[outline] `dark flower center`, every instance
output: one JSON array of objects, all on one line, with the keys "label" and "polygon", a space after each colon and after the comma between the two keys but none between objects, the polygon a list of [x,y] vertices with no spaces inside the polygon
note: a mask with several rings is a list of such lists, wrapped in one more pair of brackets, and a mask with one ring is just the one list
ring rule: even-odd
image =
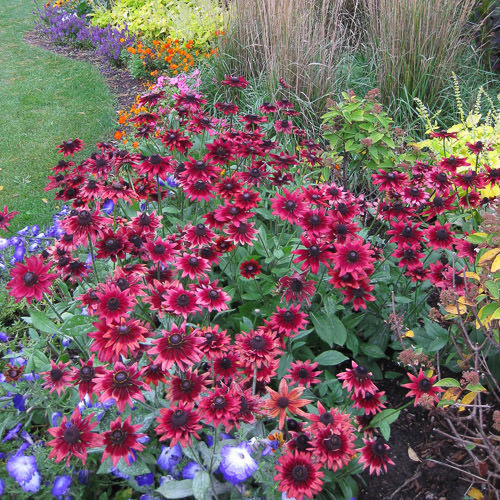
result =
[{"label": "dark flower center", "polygon": [[226,370],[232,367],[232,362],[230,358],[226,357],[225,357],[221,359],[220,364],[221,367]]},{"label": "dark flower center", "polygon": [[290,289],[294,292],[296,293],[300,293],[303,290],[304,286],[303,282],[299,279],[295,278],[296,279],[293,279],[290,285]]},{"label": "dark flower center", "polygon": [[189,416],[188,415],[184,410],[178,409],[172,413],[171,422],[174,427],[181,427],[185,425],[188,421]]},{"label": "dark flower center", "polygon": [[230,191],[234,189],[234,184],[232,182],[228,182],[224,184],[224,189],[228,191]]},{"label": "dark flower center", "polygon": [[172,346],[179,346],[182,342],[182,336],[179,334],[174,334],[169,337],[169,344]]},{"label": "dark flower center", "polygon": [[250,177],[256,178],[260,178],[261,176],[261,171],[257,168],[251,168],[249,172]]},{"label": "dark flower center", "polygon": [[119,249],[120,247],[120,241],[116,239],[112,238],[111,238],[107,240],[106,239],[105,246],[108,251],[115,251]]},{"label": "dark flower center", "polygon": [[63,436],[64,441],[69,444],[75,444],[79,442],[81,433],[80,430],[74,425],[72,424],[64,431]]},{"label": "dark flower center", "polygon": [[321,223],[321,219],[318,215],[314,214],[309,218],[309,221],[312,226],[316,226],[320,224]]},{"label": "dark flower center", "polygon": [[193,387],[193,384],[188,380],[184,380],[180,383],[180,387],[182,391],[186,392],[190,392]]},{"label": "dark flower center", "polygon": [[420,190],[418,188],[414,187],[412,187],[409,192],[412,197],[418,197],[420,193]]},{"label": "dark flower center", "polygon": [[38,282],[38,278],[36,274],[32,272],[28,272],[24,274],[23,280],[25,285],[28,286],[33,286]]},{"label": "dark flower center", "polygon": [[396,179],[396,175],[392,172],[388,172],[390,173],[387,173],[386,178],[391,181],[392,181]]},{"label": "dark flower center", "polygon": [[195,257],[191,257],[188,259],[188,263],[190,267],[197,267],[198,265],[198,259]]},{"label": "dark flower center", "polygon": [[353,293],[353,297],[357,298],[361,298],[364,296],[365,292],[363,288],[357,288],[359,289],[354,289],[352,293]]},{"label": "dark flower center", "polygon": [[215,290],[210,290],[208,295],[211,300],[215,300],[218,299],[219,295],[219,292]]},{"label": "dark flower center", "polygon": [[309,475],[309,471],[308,467],[304,465],[298,464],[293,467],[292,472],[291,474],[294,480],[301,483],[306,481],[308,479]]},{"label": "dark flower center", "polygon": [[421,391],[425,392],[429,391],[432,386],[431,382],[426,377],[418,382],[418,389]]},{"label": "dark flower center", "polygon": [[73,241],[73,234],[71,234],[65,233],[63,237],[64,242],[69,243]]},{"label": "dark flower center", "polygon": [[411,249],[406,249],[404,252],[404,258],[407,259],[411,260],[415,258],[414,251]]},{"label": "dark flower center", "polygon": [[93,377],[95,372],[94,368],[89,366],[83,366],[80,371],[80,376],[83,382],[84,381],[88,381],[92,380]]},{"label": "dark flower center", "polygon": [[119,278],[116,282],[116,284],[121,291],[122,291],[126,290],[129,286],[129,284],[127,280],[123,278]]},{"label": "dark flower center", "polygon": [[323,443],[325,447],[328,451],[334,451],[339,450],[342,446],[342,441],[340,437],[335,435],[331,435],[331,436],[323,440]]},{"label": "dark flower center", "polygon": [[86,210],[82,210],[78,215],[77,220],[78,220],[78,224],[82,226],[89,226],[92,222],[92,217],[90,213]]},{"label": "dark flower center", "polygon": [[237,233],[240,234],[247,234],[248,230],[249,230],[249,226],[245,223],[240,223],[240,224],[237,228]]},{"label": "dark flower center", "polygon": [[442,228],[436,231],[436,238],[441,241],[443,241],[447,239],[448,237],[448,232],[444,229]]},{"label": "dark flower center", "polygon": [[194,165],[196,170],[201,171],[205,170],[207,168],[207,164],[203,161],[199,160],[200,161],[196,161]]},{"label": "dark flower center", "polygon": [[66,266],[69,262],[69,258],[65,256],[63,256],[58,260],[58,264],[61,268],[62,267]]},{"label": "dark flower center", "polygon": [[264,337],[260,335],[255,335],[250,341],[250,345],[253,350],[263,350],[265,347],[266,343]]},{"label": "dark flower center", "polygon": [[318,257],[320,254],[320,249],[318,245],[312,245],[309,249],[309,251],[308,252],[311,257]]},{"label": "dark flower center", "polygon": [[307,435],[303,434],[300,434],[295,440],[295,444],[296,448],[300,451],[307,451],[310,445],[310,441]]},{"label": "dark flower center", "polygon": [[225,397],[221,396],[218,396],[214,399],[213,404],[214,408],[217,409],[224,409],[226,405],[226,401]]},{"label": "dark flower center", "polygon": [[155,254],[162,255],[165,253],[165,247],[161,244],[157,244],[153,247],[153,251]]},{"label": "dark flower center", "polygon": [[276,403],[278,407],[284,409],[288,407],[290,402],[288,398],[284,396],[281,396],[277,401]]},{"label": "dark flower center", "polygon": [[364,379],[369,377],[369,372],[367,368],[361,365],[358,365],[353,371],[354,374],[356,378],[360,379]]},{"label": "dark flower center", "polygon": [[120,307],[120,302],[118,298],[114,297],[113,297],[109,299],[107,303],[107,307],[109,311],[115,311],[119,309]]},{"label": "dark flower center", "polygon": [[287,419],[287,429],[291,431],[295,431],[298,430],[299,426],[297,421],[294,419]]},{"label": "dark flower center", "polygon": [[128,325],[120,325],[117,329],[118,334],[123,335],[125,335],[129,333],[131,329],[130,328]]},{"label": "dark flower center", "polygon": [[436,180],[440,183],[445,183],[447,181],[447,177],[445,173],[443,172],[441,172],[436,175]]},{"label": "dark flower center", "polygon": [[290,123],[286,120],[281,120],[281,127],[283,128],[287,128],[289,124]]},{"label": "dark flower center", "polygon": [[348,262],[353,263],[357,262],[359,259],[359,253],[357,252],[358,251],[353,250],[349,251],[346,257]]},{"label": "dark flower center", "polygon": [[148,214],[144,213],[139,217],[139,224],[142,226],[147,226],[150,224],[151,220],[150,216]]},{"label": "dark flower center", "polygon": [[151,164],[156,165],[157,165],[161,164],[162,160],[160,156],[158,155],[152,155],[149,160]]},{"label": "dark flower center", "polygon": [[338,224],[336,230],[338,234],[342,235],[346,235],[348,231],[348,229],[346,225],[344,224]]},{"label": "dark flower center", "polygon": [[229,206],[228,213],[231,215],[238,215],[240,213],[240,209],[239,208],[235,206],[231,206],[230,208]]},{"label": "dark flower center", "polygon": [[440,207],[444,206],[444,201],[442,197],[436,196],[433,201],[433,205],[436,207]]},{"label": "dark flower center", "polygon": [[201,191],[205,190],[206,184],[204,181],[199,180],[197,181],[196,181],[194,185],[194,189],[197,191]]},{"label": "dark flower center", "polygon": [[285,311],[282,316],[283,321],[290,323],[295,319],[295,316],[293,312],[289,311]]},{"label": "dark flower center", "polygon": [[386,450],[384,441],[381,439],[377,439],[372,445],[371,450],[373,454],[380,457],[386,454]]},{"label": "dark flower center", "polygon": [[190,302],[190,299],[188,295],[183,293],[178,296],[176,301],[178,306],[183,307],[187,306]]},{"label": "dark flower center", "polygon": [[127,437],[127,433],[117,429],[112,432],[110,438],[114,445],[120,445],[124,443]]},{"label": "dark flower center", "polygon": [[403,237],[408,238],[412,237],[413,233],[413,230],[411,226],[405,226],[402,231],[401,234]]},{"label": "dark flower center", "polygon": [[319,420],[322,424],[327,425],[332,424],[334,421],[334,419],[331,413],[329,412],[325,412],[320,415]]},{"label": "dark flower center", "polygon": [[113,379],[116,385],[126,385],[129,381],[129,374],[125,371],[119,371],[113,375]]},{"label": "dark flower center", "polygon": [[205,236],[206,234],[206,228],[204,224],[200,223],[198,224],[197,224],[194,231],[197,236]]},{"label": "dark flower center", "polygon": [[251,273],[255,270],[255,266],[252,264],[248,264],[246,267],[246,271],[249,273]]},{"label": "dark flower center", "polygon": [[309,373],[307,369],[303,367],[301,367],[298,371],[297,373],[298,377],[302,379],[306,379],[309,377]]},{"label": "dark flower center", "polygon": [[287,211],[292,212],[296,209],[297,205],[293,200],[287,200],[284,206]]},{"label": "dark flower center", "polygon": [[348,206],[344,203],[339,203],[337,207],[338,211],[342,214],[340,215],[346,215],[348,212]]},{"label": "dark flower center", "polygon": [[53,369],[52,369],[50,373],[50,377],[53,382],[56,382],[60,380],[63,376],[63,372],[61,369],[57,368]]}]

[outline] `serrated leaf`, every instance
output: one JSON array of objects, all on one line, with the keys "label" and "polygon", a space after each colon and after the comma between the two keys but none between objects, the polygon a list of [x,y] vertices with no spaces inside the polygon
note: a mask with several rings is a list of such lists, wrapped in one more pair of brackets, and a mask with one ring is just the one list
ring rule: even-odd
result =
[{"label": "serrated leaf", "polygon": [[159,493],[165,498],[170,499],[176,499],[188,497],[192,496],[193,492],[193,480],[171,480],[169,481],[165,481],[160,487],[155,490]]},{"label": "serrated leaf", "polygon": [[330,350],[322,353],[315,358],[315,362],[317,362],[321,365],[326,366],[334,366],[339,364],[349,359],[346,356],[339,352],[334,350]]},{"label": "serrated leaf", "polygon": [[210,485],[210,476],[208,472],[202,470],[198,471],[193,479],[192,491],[194,496],[198,500],[205,500],[208,489]]}]

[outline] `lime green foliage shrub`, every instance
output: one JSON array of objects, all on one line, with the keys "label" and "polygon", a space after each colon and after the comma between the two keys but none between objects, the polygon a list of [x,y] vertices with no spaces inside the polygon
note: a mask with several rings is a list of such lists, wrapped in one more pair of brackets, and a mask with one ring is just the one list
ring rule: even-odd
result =
[{"label": "lime green foliage shrub", "polygon": [[126,24],[131,32],[150,40],[157,39],[163,40],[169,37],[183,41],[193,40],[196,48],[203,49],[208,46],[222,24],[222,17],[223,11],[217,0],[117,0],[110,10],[94,2],[95,7],[92,16],[92,23],[102,27],[107,25],[122,26]]},{"label": "lime green foliage shrub", "polygon": [[[445,141],[439,138],[430,138],[415,145],[420,148],[426,148],[439,158],[451,155],[466,158],[472,167],[476,168],[477,155],[470,150],[466,143],[473,144],[479,141],[485,145],[477,169],[482,170],[485,165],[492,169],[500,169],[500,106],[492,102],[480,86],[474,106],[466,115],[457,80],[454,76],[456,104],[460,117],[460,122],[449,128],[447,132],[456,134],[456,139],[447,140]],[[431,116],[422,102],[417,98],[418,108],[418,113],[425,122],[428,134],[437,130],[436,115]],[[481,195],[489,198],[500,195],[500,190],[498,186],[481,189]],[[458,170],[467,170],[471,167],[462,167]],[[500,102],[500,95],[496,98]]]}]

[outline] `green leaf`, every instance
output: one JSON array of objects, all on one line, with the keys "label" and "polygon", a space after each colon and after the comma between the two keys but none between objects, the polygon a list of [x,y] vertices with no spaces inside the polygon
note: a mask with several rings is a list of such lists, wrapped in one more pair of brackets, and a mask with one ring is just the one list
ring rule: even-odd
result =
[{"label": "green leaf", "polygon": [[384,424],[389,425],[396,421],[399,416],[401,410],[397,409],[385,409],[377,414],[370,422],[370,427],[372,428],[379,427]]},{"label": "green leaf", "polygon": [[[31,308],[27,311],[29,312],[31,321],[28,320],[35,328],[42,332],[47,333],[52,335],[57,334],[59,330],[55,323],[54,323],[48,318],[46,314]],[[27,318],[24,319],[27,320]]]},{"label": "green leaf", "polygon": [[322,353],[315,358],[315,362],[317,362],[321,365],[326,366],[334,366],[339,364],[349,359],[343,354],[338,351],[334,350],[330,350]]},{"label": "green leaf", "polygon": [[460,387],[460,383],[456,380],[452,378],[443,378],[434,384],[435,386],[440,387]]},{"label": "green leaf", "polygon": [[156,491],[161,494],[164,498],[171,499],[176,499],[188,497],[193,495],[193,480],[172,480],[168,481],[165,481]]},{"label": "green leaf", "polygon": [[362,353],[372,358],[378,359],[379,358],[386,358],[385,354],[380,347],[374,344],[370,344],[364,343],[359,346]]},{"label": "green leaf", "polygon": [[381,433],[385,440],[388,441],[390,438],[391,429],[390,431],[390,425],[385,422],[383,422],[378,426]]},{"label": "green leaf", "polygon": [[335,344],[342,346],[345,344],[347,336],[347,331],[340,319],[337,316],[329,314],[319,314],[311,313],[311,319],[315,328],[316,332],[321,339],[331,347]]},{"label": "green leaf", "polygon": [[208,489],[210,485],[210,476],[208,472],[201,470],[196,473],[196,474],[193,480],[192,489],[193,494],[196,500],[205,500]]}]

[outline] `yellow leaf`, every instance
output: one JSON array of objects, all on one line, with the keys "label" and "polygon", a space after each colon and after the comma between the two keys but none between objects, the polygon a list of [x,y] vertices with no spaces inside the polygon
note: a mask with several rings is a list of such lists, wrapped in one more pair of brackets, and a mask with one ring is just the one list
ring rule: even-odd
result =
[{"label": "yellow leaf", "polygon": [[42,198],[42,201],[47,204],[48,202],[48,200],[44,198]]},{"label": "yellow leaf", "polygon": [[500,253],[500,248],[493,248],[495,249],[491,249],[484,253],[479,260],[479,264],[481,264],[486,261],[493,259],[496,255]]},{"label": "yellow leaf", "polygon": [[475,500],[483,500],[484,497],[481,491],[478,489],[474,487],[472,487],[467,491],[467,495]]},{"label": "yellow leaf", "polygon": [[500,255],[497,255],[493,262],[491,266],[491,272],[494,273],[500,270]]},{"label": "yellow leaf", "polygon": [[4,186],[0,185],[0,190],[1,192],[4,188]]},{"label": "yellow leaf", "polygon": [[[455,315],[457,315],[457,304],[452,304],[454,305],[448,305],[443,308],[449,313]],[[464,304],[458,303],[458,310],[460,314],[464,314],[467,312],[467,308]]]},{"label": "yellow leaf", "polygon": [[414,337],[414,333],[413,330],[409,330],[405,332],[402,336],[402,338],[412,338]]},{"label": "yellow leaf", "polygon": [[[456,402],[457,399],[461,392],[461,389],[458,387],[451,387],[444,392],[441,398],[443,400],[450,400]],[[443,405],[443,407],[446,407],[450,405],[448,405]]]},{"label": "yellow leaf", "polygon": [[472,391],[474,392],[470,392],[463,397],[460,403],[460,405],[458,411],[460,412],[465,410],[466,409],[464,405],[468,405],[472,403],[478,393],[479,392]]},{"label": "yellow leaf", "polygon": [[471,278],[475,279],[479,281],[480,279],[479,275],[477,273],[473,272],[467,272],[465,273],[467,278]]}]

